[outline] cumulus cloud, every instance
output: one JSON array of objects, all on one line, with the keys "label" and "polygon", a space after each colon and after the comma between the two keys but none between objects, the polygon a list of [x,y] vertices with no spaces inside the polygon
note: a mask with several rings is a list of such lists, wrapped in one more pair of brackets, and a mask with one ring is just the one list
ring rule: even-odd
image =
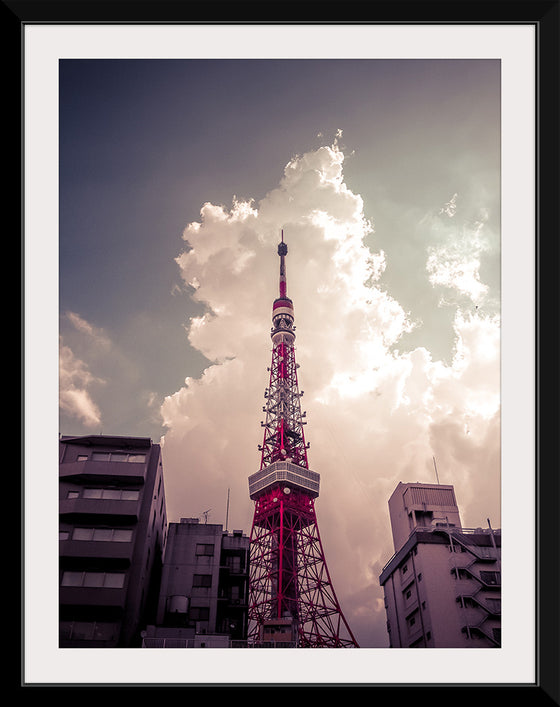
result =
[{"label": "cumulus cloud", "polygon": [[[303,408],[307,412],[310,467],[321,474],[321,494],[316,504],[319,526],[334,587],[353,631],[363,647],[387,646],[384,606],[378,576],[393,553],[387,502],[399,481],[435,482],[433,461],[436,456],[441,483],[455,484],[464,524],[480,525],[487,516],[499,525],[499,319],[458,308],[453,324],[455,355],[450,365],[434,359],[427,348],[398,352],[396,344],[413,327],[407,312],[380,284],[386,255],[366,247],[374,228],[364,213],[364,201],[344,184],[344,154],[335,138],[333,143],[290,159],[277,186],[258,203],[234,199],[230,208],[208,203],[202,206],[199,221],[188,224],[183,235],[189,246],[176,259],[185,286],[194,288],[193,298],[205,305],[205,313],[189,322],[188,341],[212,362],[199,379],[187,378],[182,388],[166,398],[161,410],[167,430],[163,442],[169,517],[172,522],[210,509],[209,522],[224,523],[227,496],[231,490],[230,526],[250,531],[253,507],[248,497],[247,477],[258,469],[263,397],[272,346],[268,336],[272,302],[278,291],[278,260],[275,249],[282,229],[288,246],[287,266],[288,294],[294,301],[297,331],[296,348]],[[426,286],[460,289],[474,299],[485,294],[476,266],[459,278],[459,265],[482,254],[483,245],[472,230],[467,241],[440,240],[429,253]]]}]

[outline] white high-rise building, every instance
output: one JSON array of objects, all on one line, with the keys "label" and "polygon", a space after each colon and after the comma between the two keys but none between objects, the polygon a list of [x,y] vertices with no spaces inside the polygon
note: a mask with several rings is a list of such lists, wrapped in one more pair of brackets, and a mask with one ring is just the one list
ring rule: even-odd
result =
[{"label": "white high-rise building", "polygon": [[500,646],[501,617],[501,532],[490,527],[470,529],[462,527],[453,487],[449,485],[412,483],[399,483],[388,502],[395,553],[385,566],[380,576],[380,583],[384,591],[390,647],[477,648]]}]

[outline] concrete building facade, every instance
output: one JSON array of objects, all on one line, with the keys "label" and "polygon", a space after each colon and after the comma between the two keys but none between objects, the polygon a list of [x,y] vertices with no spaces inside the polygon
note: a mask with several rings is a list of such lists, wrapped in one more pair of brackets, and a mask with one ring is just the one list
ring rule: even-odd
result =
[{"label": "concrete building facade", "polygon": [[148,438],[91,435],[78,437],[62,436],[59,441],[59,572],[60,576],[59,599],[60,647],[139,647],[141,643],[141,629],[155,617],[167,527],[161,449]]},{"label": "concrete building facade", "polygon": [[229,533],[219,524],[200,523],[198,518],[183,518],[180,523],[170,523],[163,566],[156,622],[145,629],[143,647],[230,647],[234,645],[243,645],[247,637],[248,584],[249,574],[249,538],[239,529]]},{"label": "concrete building facade", "polygon": [[490,528],[467,529],[462,526],[453,486],[412,483],[399,484],[388,502],[395,553],[383,569],[379,579],[384,592],[390,647],[476,648],[499,647],[501,643],[501,532]]}]

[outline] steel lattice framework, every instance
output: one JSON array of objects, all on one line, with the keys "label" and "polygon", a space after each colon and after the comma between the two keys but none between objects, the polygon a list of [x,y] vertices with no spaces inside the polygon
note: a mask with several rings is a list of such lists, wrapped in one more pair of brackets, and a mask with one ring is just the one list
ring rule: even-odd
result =
[{"label": "steel lattice framework", "polygon": [[300,400],[303,393],[299,391],[295,355],[295,335],[293,303],[287,296],[285,260],[288,249],[283,239],[277,248],[280,259],[280,296],[273,303],[271,338],[273,345],[269,384],[265,394],[265,418],[260,470],[249,478],[249,490],[255,506],[250,545],[249,616],[249,643],[254,646],[263,645],[267,628],[289,624],[290,641],[299,647],[358,647],[343,615],[330,579],[319,533],[314,502],[319,493],[319,474],[308,468],[307,449],[303,428],[305,413],[301,412]]}]

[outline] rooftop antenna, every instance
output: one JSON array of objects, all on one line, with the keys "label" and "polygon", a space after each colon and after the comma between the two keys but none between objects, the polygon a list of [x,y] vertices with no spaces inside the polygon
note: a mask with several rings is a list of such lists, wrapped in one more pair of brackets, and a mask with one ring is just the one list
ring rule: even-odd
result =
[{"label": "rooftop antenna", "polygon": [[226,513],[225,529],[227,533],[228,527],[228,521],[229,509],[230,489],[228,488],[227,498]]},{"label": "rooftop antenna", "polygon": [[435,457],[433,457],[433,460],[435,471],[437,483],[438,485],[440,484],[438,474],[436,462]]},{"label": "rooftop antenna", "polygon": [[205,524],[207,524],[208,516],[209,512],[213,509],[209,509],[203,512],[202,513],[203,517],[204,515]]}]

